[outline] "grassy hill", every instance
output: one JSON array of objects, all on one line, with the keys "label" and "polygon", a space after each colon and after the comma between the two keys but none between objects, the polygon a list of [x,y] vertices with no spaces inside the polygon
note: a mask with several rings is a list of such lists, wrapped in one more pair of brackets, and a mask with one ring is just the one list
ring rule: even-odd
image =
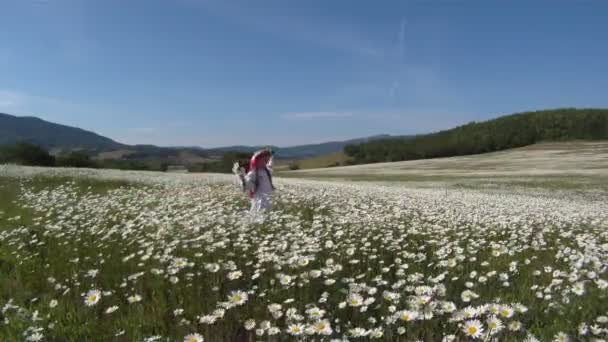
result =
[{"label": "grassy hill", "polygon": [[566,141],[575,139],[592,140],[608,139],[608,109],[576,109],[572,108],[521,113],[500,117],[496,119],[478,123],[474,122],[451,129],[431,134],[421,135],[411,139],[389,139],[377,140],[357,145],[346,146],[344,150],[347,155],[353,158],[353,162],[359,164],[468,155],[498,151],[525,146],[544,141]]}]

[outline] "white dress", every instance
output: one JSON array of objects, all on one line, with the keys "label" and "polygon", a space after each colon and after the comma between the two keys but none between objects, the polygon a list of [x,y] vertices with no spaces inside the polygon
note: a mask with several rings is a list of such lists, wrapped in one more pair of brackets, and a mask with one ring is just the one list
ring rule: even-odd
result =
[{"label": "white dress", "polygon": [[[245,176],[246,191],[253,190],[253,196],[251,199],[251,206],[250,213],[258,213],[271,208],[271,195],[274,190],[271,180],[273,162],[271,158],[266,166],[267,173],[264,169],[253,170],[249,171]],[[257,176],[257,182],[255,181]]]}]

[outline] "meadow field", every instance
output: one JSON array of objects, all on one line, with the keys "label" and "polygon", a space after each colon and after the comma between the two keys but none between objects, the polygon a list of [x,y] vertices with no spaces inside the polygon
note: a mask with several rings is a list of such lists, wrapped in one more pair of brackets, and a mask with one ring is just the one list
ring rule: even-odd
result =
[{"label": "meadow field", "polygon": [[[492,159],[481,176],[486,182],[456,181],[457,175],[437,175],[440,167],[425,174],[448,177],[400,182],[350,182],[337,167],[333,178],[324,181],[278,177],[273,210],[261,218],[247,215],[248,203],[231,176],[55,168],[51,169],[0,165],[0,341],[400,341],[605,341],[608,337],[608,194],[602,186],[562,186],[539,187],[521,186],[489,186]],[[604,169],[583,166],[591,184],[603,184]]]}]

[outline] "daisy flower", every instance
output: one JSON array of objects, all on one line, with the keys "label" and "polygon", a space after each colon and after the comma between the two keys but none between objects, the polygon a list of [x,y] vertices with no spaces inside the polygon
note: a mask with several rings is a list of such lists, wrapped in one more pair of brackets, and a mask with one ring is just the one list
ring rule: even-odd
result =
[{"label": "daisy flower", "polygon": [[573,285],[572,289],[571,289],[573,293],[579,296],[582,296],[585,292],[585,287],[583,282],[578,282]]},{"label": "daisy flower", "polygon": [[324,335],[328,336],[332,334],[334,332],[333,331],[330,324],[328,320],[323,320],[316,322],[314,325],[314,332],[320,335]]},{"label": "daisy flower", "polygon": [[511,331],[520,331],[522,329],[522,325],[521,322],[517,321],[513,321],[509,323],[508,328]]},{"label": "daisy flower", "polygon": [[85,302],[86,306],[93,306],[97,304],[100,301],[101,297],[101,293],[99,290],[93,289],[86,294],[85,298]]},{"label": "daisy flower", "polygon": [[254,319],[250,319],[244,322],[244,328],[249,331],[254,329],[256,325],[256,323]]},{"label": "daisy flower", "polygon": [[106,314],[110,314],[116,311],[120,307],[116,306],[110,306],[112,307],[108,307],[105,311]]},{"label": "daisy flower", "polygon": [[184,341],[185,342],[203,342],[204,340],[203,336],[197,333],[193,333],[195,334],[190,334],[185,336]]},{"label": "daisy flower", "polygon": [[353,307],[358,307],[362,305],[363,303],[363,297],[360,295],[356,293],[351,293],[348,297],[348,301],[347,299],[348,305],[349,305]]},{"label": "daisy flower", "polygon": [[44,337],[44,335],[39,332],[36,332],[26,338],[26,341],[31,342],[35,342],[42,341]]},{"label": "daisy flower", "polygon": [[505,305],[501,307],[500,311],[500,315],[505,318],[511,318],[514,314],[514,310],[511,306],[507,305]]},{"label": "daisy flower", "polygon": [[418,317],[418,313],[414,311],[407,310],[403,310],[398,313],[398,316],[401,321],[408,322],[416,320]]},{"label": "daisy flower", "polygon": [[240,291],[233,291],[228,298],[229,298],[230,303],[235,306],[240,306],[244,304],[248,299],[248,295],[246,292]]},{"label": "daisy flower", "polygon": [[504,326],[501,320],[494,316],[491,316],[487,321],[488,328],[491,334],[495,334],[501,331],[504,327]]},{"label": "daisy flower", "polygon": [[476,339],[481,337],[484,331],[481,322],[478,320],[473,320],[469,321],[466,321],[462,330],[468,336],[472,338]]},{"label": "daisy flower", "polygon": [[570,339],[568,335],[562,332],[559,332],[559,333],[555,335],[553,341],[558,342],[566,342],[570,341]]},{"label": "daisy flower", "polygon": [[135,295],[129,296],[127,299],[130,304],[136,303],[141,301],[142,299],[142,297],[140,295],[136,294]]},{"label": "daisy flower", "polygon": [[540,342],[534,335],[530,334],[528,334],[524,340],[524,342]]},{"label": "daisy flower", "polygon": [[299,336],[303,334],[305,327],[299,324],[292,324],[288,326],[287,330],[288,334],[292,335],[293,336]]}]

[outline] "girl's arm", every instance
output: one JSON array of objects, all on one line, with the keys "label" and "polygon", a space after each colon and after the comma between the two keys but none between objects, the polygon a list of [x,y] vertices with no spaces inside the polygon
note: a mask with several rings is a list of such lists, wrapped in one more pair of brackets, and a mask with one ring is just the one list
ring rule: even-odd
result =
[{"label": "girl's arm", "polygon": [[250,170],[245,176],[244,174],[244,178],[245,190],[248,191],[255,191],[255,182],[257,175],[255,170]]},{"label": "girl's arm", "polygon": [[269,160],[266,166],[271,174],[272,172],[273,174],[273,157],[272,155],[269,159]]},{"label": "girl's arm", "polygon": [[233,166],[232,170],[235,175],[237,178],[238,183],[239,183],[243,191],[246,191],[245,173],[242,167],[240,166],[238,162],[235,162]]}]

